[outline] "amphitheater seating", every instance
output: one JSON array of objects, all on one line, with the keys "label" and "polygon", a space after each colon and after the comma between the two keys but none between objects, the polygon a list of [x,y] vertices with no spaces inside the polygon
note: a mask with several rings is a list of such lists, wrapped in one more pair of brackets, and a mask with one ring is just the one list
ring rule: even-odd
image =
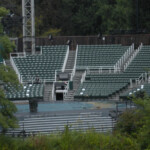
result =
[{"label": "amphitheater seating", "polygon": [[67,125],[69,126],[69,130],[76,131],[86,131],[90,129],[94,129],[97,132],[111,132],[114,127],[116,123],[116,121],[109,116],[101,116],[101,113],[99,112],[94,112],[89,110],[88,112],[80,113],[79,112],[75,112],[68,114],[60,114],[62,113],[56,114],[58,113],[52,114],[53,113],[48,113],[45,115],[37,114],[39,115],[32,115],[32,117],[26,117],[25,115],[24,119],[21,118],[18,123],[19,124],[19,128],[13,129],[8,129],[7,133],[5,134],[10,135],[12,135],[13,133],[14,136],[21,135],[23,128],[26,132],[26,135],[38,134],[39,136],[39,133],[42,134],[59,133],[64,132],[66,124]]},{"label": "amphitheater seating", "polygon": [[113,66],[125,52],[128,48],[128,46],[124,46],[117,44],[119,45],[115,44],[117,45],[79,45],[78,47],[77,62],[76,66],[77,70],[87,69],[85,68],[89,67],[108,66]]},{"label": "amphitheater seating", "polygon": [[138,92],[140,91],[144,91],[149,97],[150,95],[150,84],[148,83],[146,84],[138,86],[140,87],[134,88],[120,95],[120,98],[125,99],[129,98],[130,96],[134,95]]},{"label": "amphitheater seating", "polygon": [[67,46],[65,45],[58,45],[56,46],[42,46],[42,55],[33,55],[27,56],[23,58],[13,58],[16,65],[19,71],[22,76],[22,80],[25,81],[26,81],[32,78],[38,78],[43,80],[46,79],[53,81],[54,81],[55,74],[55,70],[57,70],[62,69],[63,65],[67,50]]},{"label": "amphitheater seating", "polygon": [[30,99],[34,98],[38,99],[42,99],[43,97],[43,93],[44,87],[43,89],[43,84],[27,84],[23,86],[19,86],[19,88],[14,88],[13,86],[5,84],[4,88],[6,96],[6,98],[10,99],[11,100],[19,100]]},{"label": "amphitheater seating", "polygon": [[147,72],[149,70],[150,66],[150,60],[149,62],[150,54],[150,46],[143,46],[142,48],[135,58],[125,71],[121,73],[115,74],[87,74],[85,78],[85,81],[81,84],[76,92],[74,97],[77,98],[85,98],[87,99],[88,97],[93,98],[107,98],[120,91],[123,89],[127,88],[130,82],[130,78],[131,79],[134,81],[143,73]]},{"label": "amphitheater seating", "polygon": [[137,73],[137,75],[138,73],[137,78],[139,74],[149,71],[150,69],[150,59],[149,61],[150,55],[150,46],[143,46],[139,53],[138,53],[136,57],[128,67],[125,71],[125,73]]},{"label": "amphitheater seating", "polygon": [[[98,98],[108,98],[106,97],[110,96],[115,93],[121,91],[119,90],[123,89],[129,85],[126,83],[117,83],[113,82],[115,83],[107,82],[108,83],[99,82],[84,82],[84,83],[80,85],[77,92],[75,96],[75,98],[87,99],[91,98],[89,99]],[[113,84],[113,87],[112,85]]]}]

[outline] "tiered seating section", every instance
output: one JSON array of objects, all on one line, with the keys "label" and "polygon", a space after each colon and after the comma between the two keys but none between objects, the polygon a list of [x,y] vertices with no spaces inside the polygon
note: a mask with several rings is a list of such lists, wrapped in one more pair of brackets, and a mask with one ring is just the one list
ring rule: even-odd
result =
[{"label": "tiered seating section", "polygon": [[22,86],[18,86],[20,87],[14,88],[13,86],[5,84],[4,88],[5,90],[6,98],[10,99],[11,100],[23,100],[35,98],[38,99],[42,99],[43,97],[43,95],[44,91],[43,93],[44,87],[43,89],[43,84],[29,84]]},{"label": "tiered seating section", "polygon": [[125,52],[128,48],[128,46],[123,46],[118,44],[114,45],[115,44],[111,45],[79,45],[78,48],[77,60],[76,67],[79,71],[81,69],[86,69],[87,67],[91,67],[108,66],[113,66]]},{"label": "tiered seating section", "polygon": [[112,131],[116,123],[116,121],[109,116],[102,116],[100,112],[95,112],[97,113],[91,112],[89,112],[79,113],[74,112],[70,114],[62,114],[60,113],[59,115],[50,113],[46,115],[43,116],[38,114],[37,116],[35,115],[32,117],[28,118],[24,118],[24,120],[20,120],[18,124],[19,124],[19,128],[13,129],[15,130],[9,129],[8,132],[5,134],[10,135],[18,135],[21,133],[23,128],[26,132],[26,135],[31,135],[32,133],[37,134],[48,134],[56,132],[56,133],[60,132],[58,133],[64,132],[66,124],[67,125],[69,125],[69,130],[76,131],[86,131],[90,129],[93,129],[98,132],[107,132]]},{"label": "tiered seating section", "polygon": [[57,70],[62,69],[68,46],[64,45],[58,45],[56,46],[42,46],[42,55],[32,55],[21,58],[13,58],[16,65],[19,71],[19,72],[22,76],[22,78],[23,82],[28,80],[32,78],[38,78],[41,80],[47,79],[48,80],[54,81],[55,75],[55,70]]},{"label": "tiered seating section", "polygon": [[130,82],[130,78],[131,80],[132,78],[133,82],[143,73],[147,72],[150,67],[150,46],[143,46],[135,58],[124,72],[116,74],[87,74],[84,82],[81,84],[76,92],[74,97],[77,98],[83,99],[94,98],[107,98],[124,89],[127,88]]},{"label": "tiered seating section", "polygon": [[126,70],[125,72],[128,73],[132,73],[133,75],[133,72],[136,76],[137,77],[141,74],[145,72],[150,71],[150,46],[143,46],[139,53],[138,53],[136,57],[129,66]]},{"label": "tiered seating section", "polygon": [[135,96],[137,92],[144,91],[149,97],[150,95],[150,85],[148,82],[147,84],[141,85],[139,87],[131,89],[131,90],[124,93],[120,95],[120,98],[125,99],[129,98],[129,97],[134,95]]}]

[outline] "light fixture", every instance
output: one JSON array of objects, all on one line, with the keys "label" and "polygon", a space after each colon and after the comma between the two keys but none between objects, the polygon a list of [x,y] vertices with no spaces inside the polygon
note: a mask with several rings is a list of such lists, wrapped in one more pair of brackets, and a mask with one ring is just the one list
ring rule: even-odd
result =
[{"label": "light fixture", "polygon": [[80,92],[80,95],[83,95],[83,92]]},{"label": "light fixture", "polygon": [[141,89],[145,88],[144,87],[144,85],[141,85]]},{"label": "light fixture", "polygon": [[53,40],[53,36],[50,34],[48,37],[48,38],[51,42]]},{"label": "light fixture", "polygon": [[69,45],[71,45],[72,41],[70,40],[68,40],[66,44]]},{"label": "light fixture", "polygon": [[83,88],[82,91],[85,91],[85,88]]},{"label": "light fixture", "polygon": [[132,95],[132,92],[130,92],[129,95]]},{"label": "light fixture", "polygon": [[138,91],[140,91],[139,87],[137,90]]},{"label": "light fixture", "polygon": [[102,37],[102,40],[105,41],[105,37]]}]

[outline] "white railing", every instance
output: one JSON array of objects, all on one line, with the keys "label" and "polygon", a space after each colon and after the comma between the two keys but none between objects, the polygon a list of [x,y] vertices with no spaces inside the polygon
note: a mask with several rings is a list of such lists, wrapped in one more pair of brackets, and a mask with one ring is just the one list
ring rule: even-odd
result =
[{"label": "white railing", "polygon": [[64,72],[67,62],[69,54],[69,46],[68,46],[65,58],[64,63],[62,68],[62,72]]},{"label": "white railing", "polygon": [[129,65],[134,59],[142,48],[143,44],[141,42],[141,44],[138,48],[137,50],[132,51],[130,57],[126,63],[125,63],[123,67],[125,72],[125,70],[126,70]]},{"label": "white railing", "polygon": [[74,77],[76,70],[77,57],[78,53],[78,44],[76,48],[75,60],[73,70],[73,77]]},{"label": "white railing", "polygon": [[66,84],[63,94],[65,99],[66,95],[67,96],[69,88],[69,82],[67,82],[67,86]]},{"label": "white railing", "polygon": [[147,76],[148,83],[150,83],[150,71],[148,71],[148,76],[147,74],[148,78]]},{"label": "white railing", "polygon": [[40,53],[42,56],[43,53],[43,49],[41,45],[40,47]]},{"label": "white railing", "polygon": [[81,83],[83,83],[85,80],[85,76],[86,78],[87,71],[85,71],[82,75],[81,79]]},{"label": "white railing", "polygon": [[144,74],[142,73],[136,80],[136,85],[137,85],[141,84],[144,80]]},{"label": "white railing", "polygon": [[87,74],[96,73],[100,74],[105,73],[106,73],[107,70],[107,73],[114,73],[116,68],[113,67],[115,66],[88,66],[87,68],[86,66]]},{"label": "white railing", "polygon": [[[37,78],[38,78],[38,82],[41,83],[55,82],[53,81],[56,79],[41,79],[40,77],[32,75],[27,75],[23,77],[23,75],[20,75],[20,79],[21,83],[31,82],[32,83],[36,83],[37,82]],[[24,78],[24,79],[23,80],[23,78]]]},{"label": "white railing", "polygon": [[133,88],[133,81],[134,80],[130,79],[130,88]]},{"label": "white railing", "polygon": [[142,73],[138,78],[134,79],[130,79],[130,88],[133,88],[133,82],[135,79],[135,84],[138,85],[142,84],[144,81],[148,81],[149,80],[148,73],[144,72],[146,73]]},{"label": "white railing", "polygon": [[52,91],[52,100],[54,100],[55,88],[55,82],[53,82]]},{"label": "white railing", "polygon": [[[122,57],[117,61],[117,63],[114,65],[114,68],[115,68],[115,72],[119,71],[123,65],[124,66],[125,63],[132,54],[134,52],[134,44],[133,44],[127,49],[127,51],[122,55]],[[124,68],[126,68],[124,67]]]},{"label": "white railing", "polygon": [[18,77],[18,80],[21,82],[19,83],[23,83],[21,81],[21,76],[17,67],[16,68],[16,63],[15,65],[14,61],[12,57],[10,57],[10,61],[12,66],[16,73]]}]

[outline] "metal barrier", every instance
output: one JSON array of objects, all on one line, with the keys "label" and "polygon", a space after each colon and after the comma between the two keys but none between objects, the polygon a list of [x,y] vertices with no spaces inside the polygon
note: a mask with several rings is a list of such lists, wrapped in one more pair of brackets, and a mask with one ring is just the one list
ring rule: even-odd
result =
[{"label": "metal barrier", "polygon": [[[15,61],[14,63],[13,57],[18,57],[16,58],[21,57],[26,57],[26,53],[10,53],[10,60],[11,64],[13,67],[13,68],[15,71],[18,77],[18,79],[20,82],[21,84],[22,82],[22,81],[20,73],[17,67],[16,66]],[[16,56],[11,56],[14,55]]]},{"label": "metal barrier", "polygon": [[52,93],[52,100],[54,100],[54,96],[55,88],[55,82],[53,82]]},{"label": "metal barrier", "polygon": [[98,74],[107,73],[105,72],[110,73],[117,73],[115,72],[116,70],[115,66],[88,66],[87,68],[86,66],[87,74],[97,73]]},{"label": "metal barrier", "polygon": [[136,80],[136,85],[138,85],[144,82],[144,81],[148,81],[148,74],[145,72],[146,73],[142,73]]},{"label": "metal barrier", "polygon": [[118,69],[119,71],[124,64],[129,58],[132,54],[134,51],[134,44],[132,44],[122,56],[117,62],[114,67],[115,68],[117,69],[115,71],[116,73]]},{"label": "metal barrier", "polygon": [[75,61],[73,69],[73,77],[75,75],[76,69],[77,58],[78,52],[78,46],[77,44],[76,50]]},{"label": "metal barrier", "polygon": [[143,44],[141,42],[141,44],[138,48],[137,50],[132,49],[135,51],[131,51],[130,56],[130,57],[126,63],[125,63],[123,67],[124,71],[125,71],[132,61],[133,59],[134,61],[134,59],[142,48]]},{"label": "metal barrier", "polygon": [[62,72],[64,72],[67,62],[69,54],[69,46],[68,46],[65,58],[64,63],[62,68]]},{"label": "metal barrier", "polygon": [[85,76],[86,78],[87,71],[85,69],[85,71],[82,75],[81,79],[81,83],[83,83],[85,80]]}]

